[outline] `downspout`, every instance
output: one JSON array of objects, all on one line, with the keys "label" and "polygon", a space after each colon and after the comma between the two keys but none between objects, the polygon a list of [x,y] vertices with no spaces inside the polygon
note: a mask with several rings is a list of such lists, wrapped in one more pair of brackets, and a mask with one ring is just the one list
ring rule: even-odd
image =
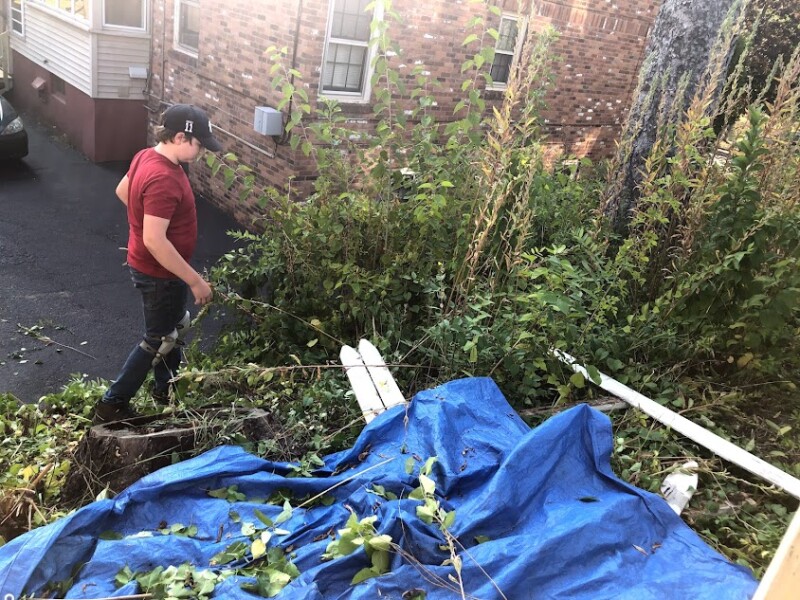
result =
[{"label": "downspout", "polygon": [[[294,36],[291,63],[291,68],[290,83],[294,86],[295,79],[294,72],[296,70],[297,62],[297,56],[300,31],[301,19],[303,8],[303,0],[298,0],[298,8]],[[285,130],[277,144],[286,144],[288,141],[288,135]],[[287,119],[291,115],[293,98],[290,98],[287,108]]]},{"label": "downspout", "polygon": [[166,41],[166,0],[162,0],[162,12],[163,16],[162,21],[162,33],[161,56],[161,92],[159,100],[159,111],[164,102],[165,88],[165,73],[166,51],[165,47]]},{"label": "downspout", "polygon": [[[160,69],[161,85],[160,94],[156,95],[152,89],[155,59],[154,54],[156,30],[155,32],[156,18],[155,19],[156,8],[156,0],[151,0],[148,3],[150,13],[149,16],[149,59],[150,67],[148,70],[148,78],[145,87],[144,92],[147,98],[146,108],[149,114],[160,113],[165,104],[164,100],[165,94],[165,73],[166,53],[165,49],[166,39],[166,0],[161,0],[162,22],[162,35],[160,51],[160,59],[161,65]],[[154,108],[151,101],[155,99],[158,105]],[[149,131],[150,124],[148,121],[147,127]]]}]

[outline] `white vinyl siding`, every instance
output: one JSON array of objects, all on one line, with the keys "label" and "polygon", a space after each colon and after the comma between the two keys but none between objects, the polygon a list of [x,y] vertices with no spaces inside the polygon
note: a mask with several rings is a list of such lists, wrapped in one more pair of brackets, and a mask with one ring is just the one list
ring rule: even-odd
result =
[{"label": "white vinyl siding", "polygon": [[144,80],[131,78],[129,71],[130,66],[149,65],[149,37],[147,33],[133,30],[107,31],[94,31],[86,24],[81,24],[71,19],[65,19],[35,3],[25,3],[25,38],[14,36],[10,42],[13,49],[90,97],[100,99],[143,99]]},{"label": "white vinyl siding", "polygon": [[96,40],[96,87],[95,94],[97,98],[104,98],[113,99],[120,98],[141,99],[145,97],[143,91],[146,82],[142,79],[130,79],[129,67],[139,65],[149,65],[149,42],[147,37],[120,36],[110,35],[97,35]]},{"label": "white vinyl siding", "polygon": [[[29,1],[26,5],[26,34],[24,40],[16,39],[12,41],[12,47],[30,60],[51,72],[89,96],[92,92],[92,51],[91,35],[87,26],[79,27],[50,11],[42,9],[38,5]],[[58,40],[57,44],[52,42]]]}]

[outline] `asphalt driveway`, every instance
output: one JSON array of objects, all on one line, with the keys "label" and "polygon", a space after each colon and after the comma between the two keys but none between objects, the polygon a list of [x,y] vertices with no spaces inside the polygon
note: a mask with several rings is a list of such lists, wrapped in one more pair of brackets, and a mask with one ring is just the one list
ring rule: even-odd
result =
[{"label": "asphalt driveway", "polygon": [[[35,402],[44,394],[60,390],[73,374],[85,374],[90,378],[113,379],[141,333],[142,321],[138,297],[130,282],[122,248],[127,244],[127,223],[123,204],[114,196],[115,185],[126,171],[127,164],[95,165],[61,141],[54,130],[26,119],[30,140],[30,155],[20,163],[0,163],[0,393],[10,392],[23,402]],[[227,215],[198,197],[199,238],[193,266],[206,269],[234,245],[226,231],[239,228]],[[47,337],[57,343],[47,344],[26,332]]]}]

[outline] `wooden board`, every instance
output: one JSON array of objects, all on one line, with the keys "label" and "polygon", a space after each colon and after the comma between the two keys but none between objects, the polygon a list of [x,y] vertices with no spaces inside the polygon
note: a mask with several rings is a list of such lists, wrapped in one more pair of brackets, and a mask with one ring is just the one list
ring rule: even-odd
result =
[{"label": "wooden board", "polygon": [[390,408],[405,403],[405,399],[379,352],[369,341],[361,339],[357,350],[347,345],[343,346],[340,352],[340,360],[345,368],[349,380],[365,420],[367,424],[379,414]]},{"label": "wooden board", "polygon": [[[633,406],[724,459],[729,461],[779,487],[796,498],[800,498],[800,480],[715,434],[604,374],[600,373],[599,387],[618,397]],[[555,349],[552,353],[578,373],[582,373],[587,380],[592,381],[584,366],[577,363],[576,358]]]},{"label": "wooden board", "polygon": [[800,597],[800,512],[796,512],[788,529],[752,600],[795,600]]}]

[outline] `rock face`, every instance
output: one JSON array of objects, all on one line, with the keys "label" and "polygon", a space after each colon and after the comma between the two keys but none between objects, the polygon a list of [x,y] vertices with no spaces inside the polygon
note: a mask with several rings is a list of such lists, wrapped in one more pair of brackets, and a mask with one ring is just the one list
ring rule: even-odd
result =
[{"label": "rock face", "polygon": [[[628,119],[628,135],[633,139],[628,154],[619,165],[619,172],[615,179],[621,184],[606,204],[606,214],[615,220],[616,229],[621,230],[627,223],[631,209],[638,199],[637,187],[641,181],[641,171],[656,139],[658,123],[662,114],[682,115],[692,97],[702,81],[712,52],[728,16],[737,14],[741,7],[741,0],[664,0],[649,38],[641,73],[638,94],[633,100]],[[685,76],[689,80],[684,97],[676,98],[680,80]],[[675,102],[681,103],[679,107],[672,108]],[[732,49],[723,49],[729,56]]]},{"label": "rock face", "polygon": [[206,408],[201,410],[139,417],[128,421],[120,421],[95,426],[90,429],[78,446],[62,494],[62,501],[67,505],[80,505],[94,498],[105,488],[116,494],[142,477],[178,460],[220,444],[220,438],[237,434],[253,442],[271,437],[274,428],[269,413],[259,409]]}]

